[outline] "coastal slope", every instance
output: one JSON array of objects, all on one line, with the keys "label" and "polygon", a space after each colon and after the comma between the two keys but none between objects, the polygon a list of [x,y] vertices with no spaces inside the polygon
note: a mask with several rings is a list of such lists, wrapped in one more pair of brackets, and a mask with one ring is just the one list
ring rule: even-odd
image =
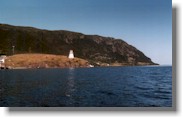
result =
[{"label": "coastal slope", "polygon": [[[29,27],[15,26],[4,24],[0,24],[0,53],[3,53],[7,55],[17,54],[28,53],[35,53],[48,54],[63,55],[68,56],[69,50],[73,49],[75,57],[81,58],[90,62],[90,64],[102,66],[100,65],[157,65],[153,61],[142,52],[133,46],[128,44],[128,43],[121,39],[117,39],[110,37],[105,37],[97,35],[88,35],[80,33],[68,31],[60,30],[46,30]],[[14,53],[13,51],[12,46],[14,46]]]}]

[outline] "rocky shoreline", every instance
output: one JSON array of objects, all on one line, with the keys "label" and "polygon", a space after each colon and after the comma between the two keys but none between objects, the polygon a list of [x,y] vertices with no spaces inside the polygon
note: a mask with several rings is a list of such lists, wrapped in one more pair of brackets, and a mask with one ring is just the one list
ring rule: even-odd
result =
[{"label": "rocky shoreline", "polygon": [[86,60],[79,58],[70,59],[66,56],[61,55],[45,54],[34,54],[30,53],[32,54],[18,54],[6,57],[5,63],[3,67],[0,68],[3,69],[32,69],[57,68],[73,68],[90,67],[98,67],[103,66],[101,67],[114,66],[143,66],[152,65],[152,63],[138,63],[134,65],[133,64],[125,63],[108,63],[94,62],[90,62]]}]

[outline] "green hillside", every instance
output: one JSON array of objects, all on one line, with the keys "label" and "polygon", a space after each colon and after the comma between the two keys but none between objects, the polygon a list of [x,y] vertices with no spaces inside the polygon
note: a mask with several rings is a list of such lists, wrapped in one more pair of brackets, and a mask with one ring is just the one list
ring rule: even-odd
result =
[{"label": "green hillside", "polygon": [[120,39],[116,39],[109,37],[104,37],[96,35],[85,35],[85,34],[68,31],[58,30],[60,31],[55,31],[43,30],[30,27],[25,27],[13,26],[4,24],[0,24],[0,53],[4,53],[8,55],[12,55],[13,51],[12,46],[15,46],[14,50],[15,54],[30,53],[37,53],[50,54],[63,55],[67,56],[69,52],[70,49],[74,50],[74,53],[76,57],[81,58],[87,60],[91,63],[106,63],[110,64],[119,63],[123,65],[152,65],[156,64],[152,62],[151,59],[146,56],[140,51],[134,47],[128,44],[124,41]]}]

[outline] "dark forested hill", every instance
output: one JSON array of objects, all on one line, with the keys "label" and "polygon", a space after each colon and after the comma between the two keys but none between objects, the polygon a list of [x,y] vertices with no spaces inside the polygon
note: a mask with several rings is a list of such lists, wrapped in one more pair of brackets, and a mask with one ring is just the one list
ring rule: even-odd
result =
[{"label": "dark forested hill", "polygon": [[59,30],[55,31],[43,30],[30,27],[25,27],[13,26],[4,24],[0,24],[0,53],[4,53],[8,55],[10,55],[13,53],[12,48],[12,46],[15,46],[14,50],[16,54],[25,53],[38,53],[53,54],[64,55],[68,56],[69,50],[74,50],[74,53],[76,57],[82,58],[87,60],[92,63],[96,64],[97,63],[110,64],[133,65],[152,65],[156,64],[152,62],[150,58],[146,57],[143,53],[134,47],[128,44],[124,41],[120,39],[116,39],[109,37],[104,37],[96,35],[85,35],[85,34],[68,31]]}]

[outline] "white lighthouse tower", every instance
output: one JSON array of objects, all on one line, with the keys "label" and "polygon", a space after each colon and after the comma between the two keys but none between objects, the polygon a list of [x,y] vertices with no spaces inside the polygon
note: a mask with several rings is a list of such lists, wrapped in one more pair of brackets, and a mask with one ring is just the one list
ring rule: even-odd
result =
[{"label": "white lighthouse tower", "polygon": [[73,50],[70,50],[68,58],[71,59],[75,58],[74,57],[74,55]]}]

